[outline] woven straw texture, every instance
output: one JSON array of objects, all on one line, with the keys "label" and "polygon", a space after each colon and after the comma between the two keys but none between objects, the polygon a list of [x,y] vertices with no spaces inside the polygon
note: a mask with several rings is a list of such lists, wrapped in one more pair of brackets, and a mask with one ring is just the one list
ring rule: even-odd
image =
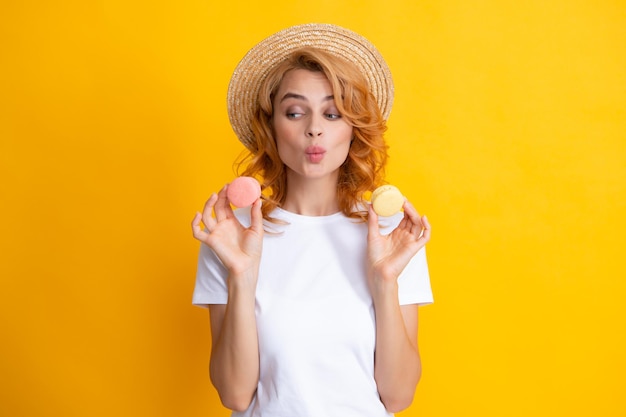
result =
[{"label": "woven straw texture", "polygon": [[254,136],[250,126],[257,104],[258,92],[263,81],[271,69],[286,58],[294,50],[307,46],[319,48],[353,63],[361,70],[368,80],[370,89],[376,99],[384,119],[388,118],[393,103],[394,89],[390,70],[380,53],[368,40],[354,32],[335,25],[325,24],[307,24],[290,27],[274,34],[254,46],[241,60],[233,73],[229,86],[227,98],[228,114],[232,128],[240,140],[248,148],[254,151]]}]

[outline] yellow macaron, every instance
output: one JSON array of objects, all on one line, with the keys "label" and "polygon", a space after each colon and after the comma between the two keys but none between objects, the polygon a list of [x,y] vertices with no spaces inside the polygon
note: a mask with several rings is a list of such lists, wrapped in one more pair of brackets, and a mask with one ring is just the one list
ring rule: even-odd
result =
[{"label": "yellow macaron", "polygon": [[374,210],[379,216],[388,217],[397,213],[402,209],[405,199],[405,198],[397,187],[390,185],[382,185],[374,190],[371,197],[371,202]]}]

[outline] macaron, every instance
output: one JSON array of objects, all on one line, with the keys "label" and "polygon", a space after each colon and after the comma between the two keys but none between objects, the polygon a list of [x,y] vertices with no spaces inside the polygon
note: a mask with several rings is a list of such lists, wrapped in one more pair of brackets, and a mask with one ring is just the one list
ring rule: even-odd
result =
[{"label": "macaron", "polygon": [[240,208],[252,205],[261,195],[261,190],[259,182],[255,178],[244,176],[235,179],[227,186],[227,196],[229,201],[235,206]]},{"label": "macaron", "polygon": [[374,190],[371,197],[371,202],[374,210],[379,216],[388,217],[398,213],[402,208],[406,198],[401,193],[398,188],[392,185],[382,185]]}]

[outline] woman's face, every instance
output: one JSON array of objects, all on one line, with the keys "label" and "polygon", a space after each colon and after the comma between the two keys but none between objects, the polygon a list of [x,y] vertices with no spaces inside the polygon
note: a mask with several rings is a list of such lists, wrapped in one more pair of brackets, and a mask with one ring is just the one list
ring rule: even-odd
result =
[{"label": "woman's face", "polygon": [[288,169],[288,176],[298,176],[302,179],[316,179],[325,177],[338,178],[339,169],[347,157],[352,136],[352,127],[339,113],[335,104],[332,90],[329,82],[323,73],[297,69],[286,73],[275,96],[273,104],[273,122],[279,156]]}]

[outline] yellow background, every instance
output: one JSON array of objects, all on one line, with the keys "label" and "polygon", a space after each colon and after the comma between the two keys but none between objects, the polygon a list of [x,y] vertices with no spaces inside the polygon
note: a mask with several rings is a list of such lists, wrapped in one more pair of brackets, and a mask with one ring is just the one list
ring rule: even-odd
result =
[{"label": "yellow background", "polygon": [[626,341],[626,218],[626,2],[614,0],[354,1],[337,2],[185,1],[68,1],[4,1],[0,7],[0,168],[1,177],[0,416],[226,416],[207,377],[209,347],[208,314],[190,304],[198,245],[191,237],[189,222],[211,192],[234,177],[232,163],[242,150],[229,126],[225,108],[226,86],[235,64],[255,42],[284,27],[304,22],[329,22],[351,28],[373,41],[388,60],[396,81],[396,98],[387,133],[391,149],[389,176],[430,219],[435,231],[428,252],[436,303],[421,310],[420,339],[425,371],[413,406],[401,416],[626,416],[624,385]]}]

